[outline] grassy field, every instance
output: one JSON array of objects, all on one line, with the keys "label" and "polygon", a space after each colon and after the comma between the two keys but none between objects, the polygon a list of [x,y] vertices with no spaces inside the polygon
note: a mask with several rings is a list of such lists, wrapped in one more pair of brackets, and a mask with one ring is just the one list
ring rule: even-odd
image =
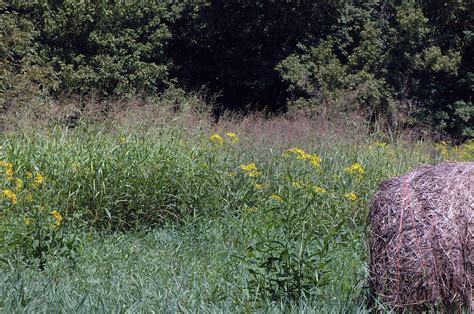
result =
[{"label": "grassy field", "polygon": [[472,159],[472,145],[454,149],[421,141],[406,141],[397,136],[367,135],[355,127],[342,130],[306,119],[277,118],[270,120],[244,118],[223,121],[212,127],[210,123],[170,123],[161,127],[145,128],[126,126],[84,125],[68,130],[61,127],[43,127],[37,130],[16,130],[1,135],[0,140],[0,207],[0,310],[6,312],[94,311],[103,312],[298,312],[366,312],[367,249],[365,241],[370,200],[381,180],[405,173],[417,165],[437,162],[445,158]]}]

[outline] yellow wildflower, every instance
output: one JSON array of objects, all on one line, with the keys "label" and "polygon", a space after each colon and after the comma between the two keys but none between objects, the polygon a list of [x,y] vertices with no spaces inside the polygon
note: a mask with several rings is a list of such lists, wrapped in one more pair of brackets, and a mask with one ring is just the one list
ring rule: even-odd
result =
[{"label": "yellow wildflower", "polygon": [[252,162],[253,163],[245,164],[241,164],[240,167],[242,170],[249,172],[256,171],[258,170],[256,164]]},{"label": "yellow wildflower", "polygon": [[311,154],[303,152],[304,153],[298,154],[297,159],[298,160],[306,160],[310,159],[310,156]]},{"label": "yellow wildflower", "polygon": [[262,173],[261,171],[250,171],[252,172],[248,172],[247,171],[246,176],[253,177],[259,177],[263,174]]},{"label": "yellow wildflower", "polygon": [[26,217],[25,219],[24,217],[24,224],[27,225],[31,225],[33,221],[31,218]]},{"label": "yellow wildflower", "polygon": [[11,180],[13,179],[13,175],[14,173],[13,168],[9,167],[6,167],[5,169],[5,173],[7,177],[7,180]]},{"label": "yellow wildflower", "polygon": [[16,204],[17,202],[17,196],[13,191],[6,189],[8,190],[3,190],[3,197],[10,200],[9,201],[13,204]]},{"label": "yellow wildflower", "polygon": [[327,191],[326,189],[320,186],[314,186],[313,189],[314,192],[319,193],[326,193]]},{"label": "yellow wildflower", "polygon": [[359,197],[356,193],[352,192],[351,193],[347,193],[345,194],[345,198],[346,198],[352,201],[357,201]]},{"label": "yellow wildflower", "polygon": [[214,134],[210,136],[209,139],[212,143],[216,144],[221,145],[223,144],[223,140],[221,136],[218,134]]},{"label": "yellow wildflower", "polygon": [[272,193],[271,198],[279,202],[284,202],[284,201],[283,197],[277,194],[273,194]]},{"label": "yellow wildflower", "polygon": [[258,190],[264,189],[265,188],[264,184],[260,183],[255,183],[255,188]]},{"label": "yellow wildflower", "polygon": [[15,182],[16,184],[16,189],[17,191],[21,191],[22,190],[24,185],[23,181],[19,178],[17,178]]},{"label": "yellow wildflower", "polygon": [[321,158],[316,154],[314,154],[306,153],[303,149],[294,147],[296,148],[291,148],[285,151],[282,155],[286,157],[292,154],[297,155],[297,160],[309,160],[312,166],[316,168],[320,168],[321,164]]},{"label": "yellow wildflower", "polygon": [[26,196],[26,198],[27,202],[31,203],[33,199],[33,196],[31,192],[28,192]]},{"label": "yellow wildflower", "polygon": [[362,163],[357,162],[353,164],[345,169],[345,171],[351,174],[355,174],[362,175],[365,171],[361,164]]},{"label": "yellow wildflower", "polygon": [[258,177],[262,175],[262,172],[258,170],[258,169],[255,163],[251,162],[253,163],[245,164],[241,164],[240,167],[244,172],[245,170],[245,175],[251,177]]},{"label": "yellow wildflower", "polygon": [[34,187],[38,187],[42,185],[44,182],[44,176],[39,172],[35,174],[34,181]]},{"label": "yellow wildflower", "polygon": [[301,181],[293,181],[292,184],[293,187],[298,188],[302,188],[303,184]]},{"label": "yellow wildflower", "polygon": [[232,143],[237,143],[239,140],[239,138],[236,133],[232,132],[227,132],[226,134],[230,139]]},{"label": "yellow wildflower", "polygon": [[0,167],[11,168],[13,168],[13,164],[10,162],[4,161],[0,161]]},{"label": "yellow wildflower", "polygon": [[7,163],[6,161],[2,160],[0,160],[0,167],[5,167]]},{"label": "yellow wildflower", "polygon": [[6,179],[9,181],[12,181],[13,179],[13,175],[14,173],[13,168],[13,164],[10,162],[4,161],[0,161],[0,167],[4,167],[5,168],[4,171],[7,177]]},{"label": "yellow wildflower", "polygon": [[63,219],[62,215],[57,210],[53,210],[51,213],[51,214],[53,217],[55,221],[54,223],[56,226],[60,226]]},{"label": "yellow wildflower", "polygon": [[448,143],[444,141],[436,144],[436,148],[440,151],[442,158],[446,160],[471,161],[474,160],[474,140],[470,140],[462,145],[458,146],[452,146]]},{"label": "yellow wildflower", "polygon": [[292,154],[298,155],[298,159],[299,159],[306,154],[303,149],[295,147],[287,150],[282,155],[286,157]]},{"label": "yellow wildflower", "polygon": [[312,166],[316,168],[320,168],[321,166],[321,159],[318,155],[314,154],[309,154],[309,159]]},{"label": "yellow wildflower", "polygon": [[236,172],[230,172],[226,175],[229,177],[235,177],[237,175]]}]

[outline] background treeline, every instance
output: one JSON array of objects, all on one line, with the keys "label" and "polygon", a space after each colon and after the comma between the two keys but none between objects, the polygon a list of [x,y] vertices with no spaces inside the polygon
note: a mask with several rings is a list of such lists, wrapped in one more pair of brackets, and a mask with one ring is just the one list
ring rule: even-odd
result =
[{"label": "background treeline", "polygon": [[204,87],[211,94],[218,94],[216,103],[223,109],[234,109],[283,111],[296,108],[330,108],[335,111],[356,110],[365,114],[370,121],[383,120],[388,126],[397,127],[423,126],[461,140],[474,136],[473,73],[473,22],[474,2],[467,0],[429,1],[395,1],[385,0],[343,1],[323,0],[302,2],[234,1],[202,1],[190,2],[154,1],[131,5],[120,1],[80,1],[56,0],[12,1],[0,0],[0,104],[3,111],[13,104],[24,102],[33,97],[69,93],[85,95],[92,94],[99,97],[140,95],[154,95],[170,88],[189,92]]}]

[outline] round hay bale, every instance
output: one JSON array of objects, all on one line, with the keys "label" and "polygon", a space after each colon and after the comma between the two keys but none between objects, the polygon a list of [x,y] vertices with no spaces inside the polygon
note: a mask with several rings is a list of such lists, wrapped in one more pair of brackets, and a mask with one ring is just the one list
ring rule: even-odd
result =
[{"label": "round hay bale", "polygon": [[463,163],[442,163],[437,165],[420,167],[405,175],[384,181],[374,197],[370,212],[369,248],[370,252],[369,281],[372,297],[396,310],[409,309],[419,311],[438,306],[447,309],[473,309],[472,295],[474,254],[474,162]]}]

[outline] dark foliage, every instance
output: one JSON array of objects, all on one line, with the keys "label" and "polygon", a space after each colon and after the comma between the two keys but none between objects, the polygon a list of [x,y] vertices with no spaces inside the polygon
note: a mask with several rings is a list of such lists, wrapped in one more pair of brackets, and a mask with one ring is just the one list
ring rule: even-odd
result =
[{"label": "dark foliage", "polygon": [[216,102],[224,109],[234,109],[283,111],[293,107],[327,105],[341,110],[362,109],[372,121],[382,118],[395,127],[427,126],[462,140],[474,136],[473,73],[473,2],[466,0],[434,1],[330,1],[326,0],[282,2],[254,1],[201,1],[197,2],[149,1],[133,4],[127,2],[103,1],[97,2],[64,0],[0,1],[1,29],[1,105],[25,94],[20,91],[28,89],[30,94],[74,92],[84,94],[93,93],[105,96],[117,96],[160,92],[170,85],[188,90],[199,89],[205,86],[210,93],[220,95]]}]

